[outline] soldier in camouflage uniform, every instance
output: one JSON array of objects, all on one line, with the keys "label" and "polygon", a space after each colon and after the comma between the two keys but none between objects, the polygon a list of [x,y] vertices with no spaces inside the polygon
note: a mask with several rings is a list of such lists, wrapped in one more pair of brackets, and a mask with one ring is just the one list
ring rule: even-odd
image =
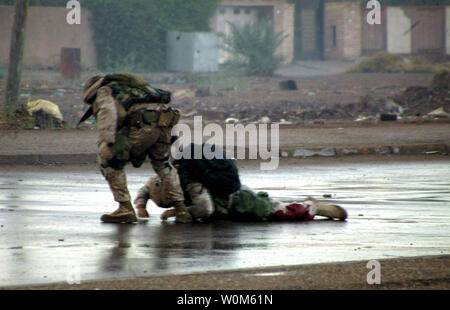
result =
[{"label": "soldier in camouflage uniform", "polygon": [[[250,188],[244,185],[237,191],[229,196],[228,201],[222,201],[222,199],[216,199],[202,184],[194,182],[187,184],[184,192],[187,199],[188,210],[194,219],[202,220],[225,219],[237,220],[272,221],[312,221],[316,215],[341,220],[346,220],[347,216],[347,211],[341,206],[318,201],[313,198],[309,197],[300,203],[285,203],[268,197],[267,193],[262,192],[256,193]],[[146,207],[148,200],[151,199],[157,206],[168,209],[166,192],[161,185],[161,181],[156,175],[146,183],[139,191],[134,203],[139,206],[139,213],[141,217],[148,217],[147,211],[142,212]],[[161,218],[163,220],[176,216],[176,209],[169,209],[162,213]],[[257,211],[254,202],[259,197],[267,197],[267,203],[263,205],[259,204]]]},{"label": "soldier in camouflage uniform", "polygon": [[91,107],[83,117],[80,123],[93,114],[97,120],[99,155],[100,170],[107,181],[115,199],[119,204],[119,208],[111,214],[104,214],[101,218],[102,222],[119,223],[129,223],[138,221],[131,202],[131,198],[127,186],[126,176],[123,169],[127,162],[131,162],[134,167],[140,167],[148,156],[153,167],[164,186],[168,202],[176,211],[176,222],[182,223],[191,222],[192,218],[184,204],[184,197],[177,171],[169,162],[171,142],[171,129],[179,121],[179,111],[169,108],[165,104],[170,102],[170,93],[162,90],[153,88],[141,77],[128,74],[115,74],[103,76],[94,76],[85,83],[83,94],[83,101]]}]

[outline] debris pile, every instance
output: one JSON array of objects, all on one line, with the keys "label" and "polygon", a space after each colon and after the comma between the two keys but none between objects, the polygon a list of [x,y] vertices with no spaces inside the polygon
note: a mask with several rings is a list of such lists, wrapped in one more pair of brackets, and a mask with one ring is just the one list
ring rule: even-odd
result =
[{"label": "debris pile", "polygon": [[450,74],[448,71],[444,71],[435,75],[430,86],[431,87],[409,87],[402,92],[394,96],[393,100],[403,107],[406,115],[411,115],[422,116],[441,108],[444,111],[450,111]]},{"label": "debris pile", "polygon": [[346,71],[349,73],[437,73],[444,70],[450,70],[450,62],[434,62],[422,57],[406,57],[399,55],[382,52],[370,57],[368,57]]}]

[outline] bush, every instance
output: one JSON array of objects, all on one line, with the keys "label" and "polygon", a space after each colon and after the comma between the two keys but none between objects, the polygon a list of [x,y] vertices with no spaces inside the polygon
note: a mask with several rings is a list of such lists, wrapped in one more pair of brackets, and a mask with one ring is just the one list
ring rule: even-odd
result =
[{"label": "bush", "polygon": [[230,35],[226,36],[222,36],[224,44],[223,47],[226,51],[230,52],[233,58],[231,62],[239,66],[243,66],[249,75],[272,75],[282,62],[283,58],[276,54],[276,50],[287,36],[280,32],[276,33],[271,21],[266,20],[259,23],[247,24],[241,27],[231,23],[229,23],[231,31]]}]

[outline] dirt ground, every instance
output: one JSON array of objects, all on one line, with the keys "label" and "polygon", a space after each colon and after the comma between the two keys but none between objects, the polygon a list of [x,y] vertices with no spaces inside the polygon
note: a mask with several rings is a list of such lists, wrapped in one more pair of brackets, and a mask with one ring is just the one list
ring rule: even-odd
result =
[{"label": "dirt ground", "polygon": [[[406,145],[423,145],[448,144],[450,140],[450,123],[429,123],[407,124],[396,122],[380,122],[376,124],[343,123],[300,125],[279,126],[279,146],[281,150],[300,148],[310,149],[327,148],[338,148],[371,147],[385,145],[393,146]],[[83,129],[73,129],[69,130],[0,130],[0,155],[53,154],[97,154],[97,134],[95,130]],[[245,146],[255,145],[259,142],[247,140]],[[205,136],[203,141],[208,141],[209,137]]]},{"label": "dirt ground", "polygon": [[392,290],[449,290],[449,274],[448,270],[449,256],[430,256],[426,257],[405,258],[381,260],[382,274],[381,283],[376,285],[367,285],[367,262],[352,262],[278,267],[221,272],[216,272],[182,275],[157,276],[145,278],[114,280],[94,281],[71,286],[63,283],[53,285],[21,287],[21,289],[55,290],[100,290],[211,290],[305,290],[367,290],[371,289]]},{"label": "dirt ground", "polygon": [[[280,90],[279,82],[290,79],[286,76],[280,77],[249,77],[228,75],[224,73],[210,74],[194,74],[165,73],[161,74],[142,74],[153,86],[171,90],[175,96],[172,104],[183,111],[185,118],[192,118],[196,115],[202,115],[205,120],[224,122],[228,117],[236,118],[243,122],[259,121],[263,117],[268,117],[271,122],[283,122],[302,123],[317,119],[332,120],[353,120],[364,117],[375,117],[381,113],[392,113],[393,107],[378,100],[380,98],[394,97],[407,88],[413,86],[429,87],[433,77],[433,74],[386,74],[382,73],[362,74],[358,73],[311,77],[296,77],[292,78],[297,84],[298,90]],[[46,99],[58,104],[66,122],[66,127],[73,128],[86,109],[81,99],[81,93],[83,85],[81,81],[62,81],[55,72],[27,74],[22,84],[20,101],[24,104],[27,100]],[[432,104],[411,105],[411,109],[404,105],[404,115],[423,115],[439,107]],[[370,93],[370,104],[363,104],[361,99]],[[448,111],[450,107],[450,98],[445,98],[444,107]],[[0,100],[4,100],[4,87],[0,91]],[[5,83],[4,78],[0,83]]]}]

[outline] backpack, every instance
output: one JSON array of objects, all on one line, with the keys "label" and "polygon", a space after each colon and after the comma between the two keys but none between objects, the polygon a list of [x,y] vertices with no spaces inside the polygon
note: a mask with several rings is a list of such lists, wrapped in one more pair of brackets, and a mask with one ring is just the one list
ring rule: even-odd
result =
[{"label": "backpack", "polygon": [[181,186],[185,189],[187,184],[195,182],[200,183],[207,188],[212,196],[215,197],[228,200],[228,196],[240,189],[241,185],[238,170],[233,160],[226,158],[226,153],[221,149],[215,145],[211,145],[211,152],[222,151],[223,155],[223,159],[214,158],[210,159],[205,158],[203,151],[204,144],[201,145],[201,158],[197,159],[194,159],[194,154],[195,144],[192,143],[186,147],[190,149],[191,159],[182,158],[174,161],[173,165],[177,168],[180,179]]},{"label": "backpack", "polygon": [[232,202],[228,209],[228,216],[235,220],[252,221],[262,221],[266,220],[272,214],[273,210],[273,205],[271,201],[267,192],[260,191],[256,193],[249,189],[243,188],[237,192],[233,195]]},{"label": "backpack", "polygon": [[93,109],[92,105],[95,100],[98,89],[104,86],[109,86],[112,91],[112,95],[123,107],[127,112],[133,104],[142,103],[153,103],[168,104],[171,100],[171,93],[162,89],[157,89],[150,86],[147,81],[138,75],[128,74],[110,74],[102,77],[98,76],[92,78],[95,82],[91,85],[86,87],[83,92],[83,99],[87,105],[91,105],[80,120],[78,124],[82,123],[93,115]]}]

